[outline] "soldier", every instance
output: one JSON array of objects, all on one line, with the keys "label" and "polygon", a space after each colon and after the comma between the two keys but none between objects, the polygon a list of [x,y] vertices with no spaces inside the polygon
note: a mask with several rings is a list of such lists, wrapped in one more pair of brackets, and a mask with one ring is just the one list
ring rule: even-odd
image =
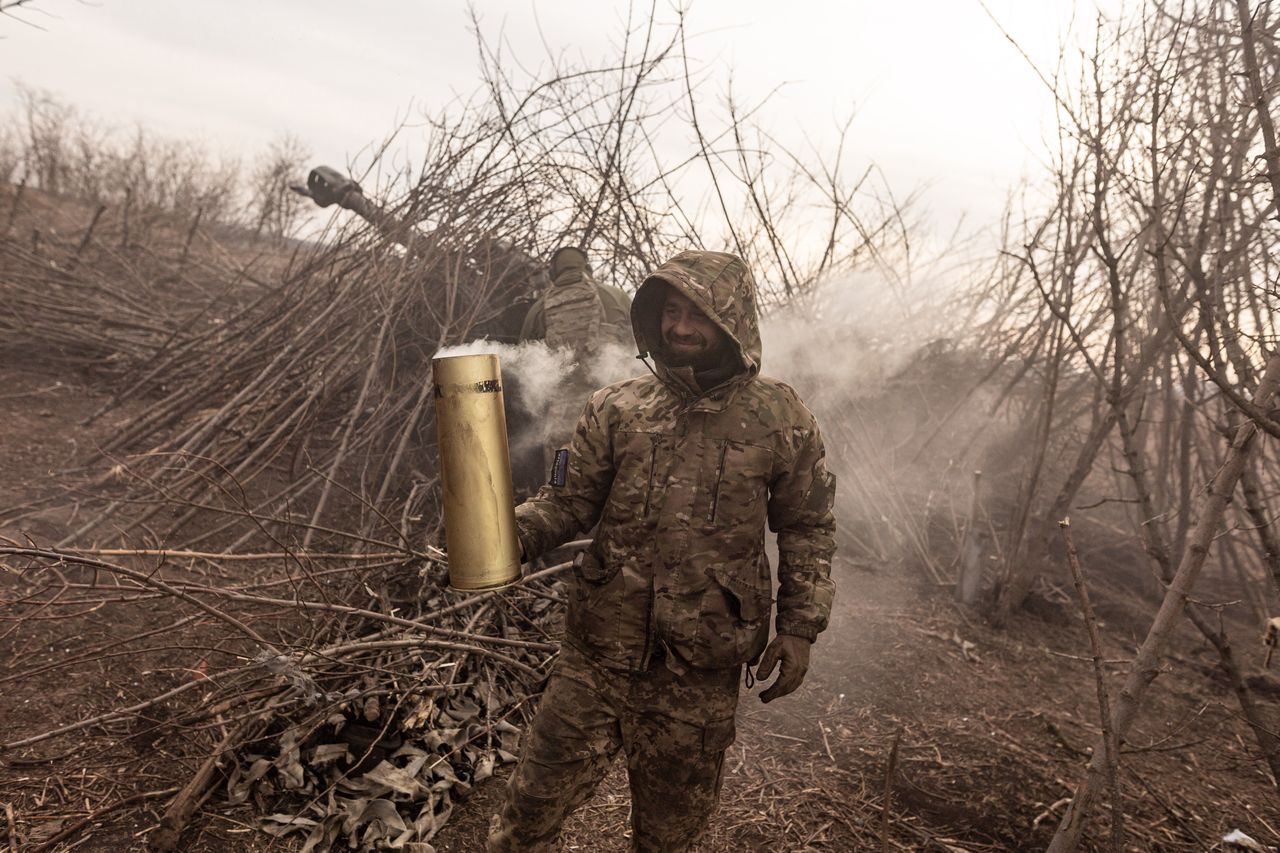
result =
[{"label": "soldier", "polygon": [[[725,749],[734,741],[738,685],[744,665],[759,662],[757,674],[765,680],[781,662],[781,675],[760,697],[766,702],[797,689],[805,675],[812,641],[826,627],[834,589],[831,579],[834,486],[815,419],[789,386],[759,375],[761,351],[753,280],[743,261],[727,253],[683,252],[651,273],[638,290],[631,313],[632,331],[642,357],[653,355],[653,375],[616,383],[592,395],[568,448],[558,452],[550,483],[516,510],[523,556],[530,560],[600,522],[592,544],[576,563],[570,584],[565,639],[489,838],[489,851],[551,850],[565,816],[588,798],[620,748],[626,753],[632,797],[633,850],[686,851],[699,839],[719,797]],[[764,545],[765,522],[778,534],[777,636],[767,646],[774,589]]]},{"label": "soldier", "polygon": [[[540,461],[533,487],[524,493],[531,494],[545,481],[545,474],[554,460],[554,448],[567,445],[584,401],[598,386],[591,374],[597,358],[608,346],[629,348],[633,343],[629,318],[631,300],[621,289],[599,283],[594,279],[585,252],[579,248],[566,246],[557,250],[552,256],[548,271],[548,285],[530,308],[520,332],[520,341],[541,340],[550,348],[569,350],[574,360],[573,369],[562,379],[561,386],[543,411],[538,412],[541,434],[537,445]],[[514,463],[517,484],[528,483],[527,464],[519,452],[513,450],[521,461]]]},{"label": "soldier", "polygon": [[590,356],[607,344],[631,346],[630,319],[631,299],[619,288],[598,283],[594,278],[585,252],[579,248],[566,246],[559,249],[552,256],[549,269],[549,285],[528,312],[520,333],[520,340],[544,340],[551,348],[568,347],[580,358]]}]

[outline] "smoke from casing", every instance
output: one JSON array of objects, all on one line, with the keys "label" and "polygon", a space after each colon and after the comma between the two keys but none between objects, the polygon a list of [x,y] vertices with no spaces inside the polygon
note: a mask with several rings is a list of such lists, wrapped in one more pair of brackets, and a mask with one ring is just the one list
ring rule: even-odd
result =
[{"label": "smoke from casing", "polygon": [[470,355],[490,354],[499,356],[504,382],[515,381],[520,387],[524,404],[531,413],[544,409],[558,389],[564,377],[577,366],[572,353],[566,350],[552,350],[542,342],[534,341],[511,345],[481,339],[460,345],[447,347],[437,352],[434,357],[441,358]]},{"label": "smoke from casing", "polygon": [[542,341],[528,341],[513,345],[486,340],[477,340],[437,351],[435,358],[492,353],[499,357],[504,382],[509,390],[506,399],[509,412],[513,415],[508,425],[511,451],[515,457],[536,453],[539,448],[556,448],[567,444],[575,419],[595,390],[643,372],[633,349],[613,344],[604,346],[581,359],[568,349],[552,349]]}]

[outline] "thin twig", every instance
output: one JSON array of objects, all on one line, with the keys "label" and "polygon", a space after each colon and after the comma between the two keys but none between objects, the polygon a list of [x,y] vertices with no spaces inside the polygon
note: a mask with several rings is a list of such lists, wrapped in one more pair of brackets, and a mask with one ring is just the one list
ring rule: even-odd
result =
[{"label": "thin twig", "polygon": [[1105,681],[1104,660],[1099,632],[1079,557],[1070,529],[1070,520],[1065,518],[1058,523],[1066,548],[1069,567],[1089,637],[1102,737],[1105,747],[1105,771],[1112,802],[1111,848],[1116,853],[1124,853],[1123,807],[1118,779],[1119,761],[1119,741],[1112,726],[1109,696]]}]

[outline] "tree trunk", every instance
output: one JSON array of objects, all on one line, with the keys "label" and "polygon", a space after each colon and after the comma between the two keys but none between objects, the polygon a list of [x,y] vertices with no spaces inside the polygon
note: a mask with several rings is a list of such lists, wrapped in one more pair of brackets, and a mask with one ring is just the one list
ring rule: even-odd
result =
[{"label": "tree trunk", "polygon": [[[1225,462],[1210,483],[1201,503],[1199,517],[1176,572],[1150,629],[1132,664],[1115,706],[1112,727],[1122,744],[1138,713],[1148,688],[1159,672],[1160,658],[1168,639],[1187,603],[1229,501],[1243,470],[1257,432],[1257,426],[1250,419],[1238,428]],[[1067,853],[1076,849],[1092,804],[1104,782],[1106,745],[1100,741],[1094,747],[1090,763],[1048,849],[1049,853]],[[1268,408],[1280,381],[1280,352],[1271,356],[1254,398],[1256,405],[1263,409]]]}]

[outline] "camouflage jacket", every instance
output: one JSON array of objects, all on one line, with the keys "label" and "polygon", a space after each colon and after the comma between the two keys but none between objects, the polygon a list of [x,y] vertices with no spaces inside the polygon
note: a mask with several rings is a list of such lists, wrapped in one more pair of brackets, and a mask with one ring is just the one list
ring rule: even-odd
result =
[{"label": "camouflage jacket", "polygon": [[663,282],[679,289],[729,335],[737,368],[729,380],[702,392],[689,368],[673,370],[658,360],[654,375],[616,383],[593,394],[570,442],[566,473],[517,508],[517,524],[526,556],[532,558],[600,522],[592,545],[575,568],[566,620],[566,638],[606,664],[629,669],[647,669],[657,642],[682,663],[705,668],[731,667],[756,659],[766,644],[774,591],[765,546],[765,522],[778,534],[777,632],[813,638],[826,627],[834,590],[829,574],[833,550],[834,477],[826,469],[822,441],[814,418],[790,386],[758,375],[761,351],[753,281],[744,263],[730,254],[686,251],[657,269],[639,288],[631,313],[633,331],[642,354],[658,351]]}]

